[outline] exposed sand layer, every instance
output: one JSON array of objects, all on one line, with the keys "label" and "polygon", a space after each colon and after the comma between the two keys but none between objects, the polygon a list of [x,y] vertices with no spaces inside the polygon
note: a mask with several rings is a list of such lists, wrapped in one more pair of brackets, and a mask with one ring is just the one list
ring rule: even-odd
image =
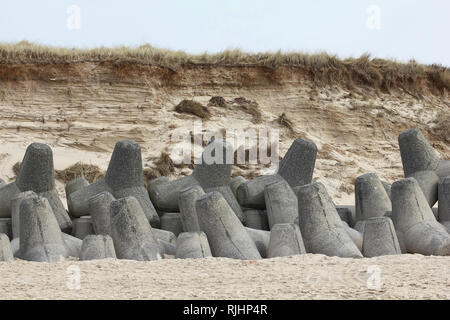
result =
[{"label": "exposed sand layer", "polygon": [[[52,264],[20,261],[4,262],[0,263],[1,284],[0,289],[0,299],[450,299],[450,257],[427,257],[420,255],[405,255],[358,259],[348,259],[308,254],[281,258],[266,259],[257,261],[243,261],[224,258],[210,258],[198,260],[167,259],[150,262],[141,262],[126,260],[101,260],[84,262],[72,261],[64,261]],[[78,266],[80,271],[80,288],[76,290],[76,282],[72,281],[74,273],[67,269],[71,266]]]},{"label": "exposed sand layer", "polygon": [[[258,67],[203,67],[181,68],[175,72],[151,66],[129,65],[116,65],[109,63],[85,63],[50,65],[5,65],[0,80],[0,177],[6,180],[14,179],[12,166],[23,157],[27,145],[34,141],[48,143],[53,149],[56,169],[63,169],[79,161],[106,169],[115,142],[122,139],[133,139],[141,144],[145,168],[154,166],[152,157],[158,157],[163,150],[171,152],[174,146],[171,135],[180,128],[192,130],[196,116],[174,112],[174,108],[182,99],[193,99],[206,105],[212,96],[221,96],[228,100],[242,97],[256,102],[262,114],[262,123],[252,124],[252,116],[240,110],[220,107],[209,107],[212,117],[203,123],[204,132],[216,132],[226,129],[246,129],[270,128],[280,130],[281,155],[283,155],[295,137],[301,137],[315,142],[319,149],[314,178],[324,183],[337,204],[350,204],[354,202],[353,187],[354,179],[363,173],[374,172],[390,183],[403,176],[402,166],[397,141],[398,133],[412,127],[420,128],[443,158],[450,159],[450,139],[446,133],[450,120],[450,103],[447,93],[439,96],[428,94],[420,97],[403,89],[387,93],[367,87],[342,88],[334,86],[322,87],[312,81],[299,70],[281,67],[275,70]],[[293,123],[293,132],[275,121],[283,112]],[[261,166],[237,172],[256,171],[256,175],[274,171]],[[170,178],[189,173],[189,168],[174,172]],[[57,186],[63,198],[63,186],[60,182]]]}]

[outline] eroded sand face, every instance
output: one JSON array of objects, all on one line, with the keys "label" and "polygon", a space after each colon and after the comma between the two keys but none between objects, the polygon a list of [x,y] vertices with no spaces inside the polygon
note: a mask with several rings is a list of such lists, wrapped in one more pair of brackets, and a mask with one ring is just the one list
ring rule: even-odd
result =
[{"label": "eroded sand face", "polygon": [[[399,133],[412,127],[419,127],[443,158],[450,159],[450,144],[442,137],[433,134],[437,121],[449,116],[449,97],[429,95],[417,98],[405,92],[382,93],[369,88],[355,88],[351,91],[335,87],[321,88],[292,70],[280,71],[280,80],[276,83],[269,82],[254,70],[235,70],[231,68],[196,69],[179,71],[172,85],[164,84],[151,70],[137,74],[129,73],[127,78],[120,77],[105,66],[86,63],[72,66],[69,70],[50,69],[54,77],[48,79],[1,82],[0,99],[0,178],[7,180],[15,178],[11,167],[23,157],[27,146],[32,142],[44,142],[53,148],[55,168],[61,170],[79,161],[97,165],[105,171],[115,143],[122,139],[135,139],[142,147],[144,167],[153,167],[152,158],[160,155],[161,151],[173,152],[176,142],[171,139],[178,129],[194,130],[194,124],[200,118],[174,112],[174,106],[184,99],[192,99],[206,105],[212,96],[220,96],[228,100],[242,97],[257,102],[262,115],[262,122],[256,125],[248,113],[221,107],[209,107],[212,115],[210,119],[201,123],[205,133],[221,132],[226,129],[274,129],[280,132],[280,155],[284,154],[295,138],[304,138],[316,143],[319,150],[313,178],[323,183],[337,204],[352,204],[354,200],[353,187],[354,179],[361,174],[373,172],[389,183],[403,177],[403,173],[397,138]],[[280,125],[276,120],[284,112],[294,124],[294,133]],[[256,175],[272,173],[272,169],[262,166],[253,169]],[[252,79],[251,86],[244,86],[238,81],[244,75]],[[178,170],[169,178],[173,179],[182,174],[189,174],[189,169]],[[64,198],[64,186],[58,181],[57,187]]]},{"label": "eroded sand face", "polygon": [[[168,259],[150,262],[140,262],[127,260],[65,261],[53,264],[21,261],[0,262],[1,285],[0,299],[450,299],[450,257],[427,257],[420,255],[404,255],[357,259],[348,259],[307,254],[288,257],[268,259],[256,261],[243,261],[224,258],[210,258],[198,260],[188,259]],[[76,289],[73,281],[73,265],[80,268],[80,289]]]}]

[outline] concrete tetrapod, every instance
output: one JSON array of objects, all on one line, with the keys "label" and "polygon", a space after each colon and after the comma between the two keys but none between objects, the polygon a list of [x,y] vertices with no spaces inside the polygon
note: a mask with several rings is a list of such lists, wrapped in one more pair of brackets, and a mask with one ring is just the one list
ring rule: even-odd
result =
[{"label": "concrete tetrapod", "polygon": [[63,205],[55,188],[53,154],[50,147],[41,143],[33,143],[28,146],[15,181],[0,188],[0,218],[5,217],[11,217],[11,200],[17,193],[28,191],[33,191],[40,196],[47,198],[61,230],[67,232],[71,231],[72,223]]},{"label": "concrete tetrapod", "polygon": [[368,173],[357,177],[355,181],[355,209],[356,221],[365,220],[374,217],[380,217],[385,215],[385,213],[392,210],[391,200],[385,190],[381,181],[375,173]]},{"label": "concrete tetrapod", "polygon": [[19,257],[24,260],[44,262],[56,262],[63,258],[69,256],[69,250],[63,238],[63,235],[49,203],[47,199],[42,197],[30,197],[22,200],[20,207],[20,248]]},{"label": "concrete tetrapod", "polygon": [[199,198],[196,203],[196,210],[198,217],[201,230],[205,232],[207,236],[213,257],[227,257],[237,259],[260,259],[261,257],[254,243],[246,231],[244,227],[222,195],[217,192],[212,192],[204,195]]},{"label": "concrete tetrapod", "polygon": [[439,199],[438,208],[438,212],[439,222],[445,226],[450,233],[450,176],[449,176],[442,179],[441,180],[438,187],[438,195]]},{"label": "concrete tetrapod", "polygon": [[83,241],[80,256],[80,260],[93,260],[111,258],[116,258],[114,246],[112,238],[108,235],[89,235],[83,239]]},{"label": "concrete tetrapod", "polygon": [[80,218],[78,218],[73,220],[72,236],[76,237],[77,238],[83,240],[86,236],[95,234],[91,217],[89,216],[84,216]]},{"label": "concrete tetrapod", "polygon": [[33,191],[27,191],[16,194],[12,197],[11,202],[11,212],[12,234],[12,238],[18,238],[20,235],[20,205],[23,199],[30,197],[38,197],[38,195]]},{"label": "concrete tetrapod", "polygon": [[201,196],[205,194],[201,186],[195,185],[182,190],[179,193],[179,202],[180,216],[184,232],[193,232],[200,231],[197,215],[195,208],[195,204],[197,199]]},{"label": "concrete tetrapod", "polygon": [[450,235],[444,227],[437,222],[431,209],[417,181],[413,178],[406,178],[393,183],[392,188],[392,201],[393,205],[392,218],[397,234],[401,234],[402,241],[408,253],[417,253],[425,255],[450,255]]},{"label": "concrete tetrapod", "polygon": [[81,177],[80,177],[73,179],[68,182],[65,187],[66,199],[72,193],[89,185],[89,182],[85,179]]},{"label": "concrete tetrapod", "polygon": [[266,209],[265,203],[264,192],[266,185],[276,182],[284,180],[289,184],[291,188],[311,183],[317,152],[317,147],[314,143],[301,139],[296,139],[292,144],[281,161],[276,174],[261,176],[246,182],[240,185],[237,190],[237,199],[241,206],[250,208],[261,209]]},{"label": "concrete tetrapod", "polygon": [[276,224],[293,223],[298,215],[298,201],[296,196],[289,185],[286,181],[283,180],[278,182],[272,183],[265,187],[264,195],[267,211],[268,224],[270,229]]},{"label": "concrete tetrapod", "polygon": [[201,232],[184,232],[179,235],[177,239],[176,251],[175,258],[179,258],[183,259],[190,258],[196,259],[200,258],[211,257],[212,256],[207,237],[205,233],[200,231]]},{"label": "concrete tetrapod", "polygon": [[123,140],[116,143],[114,150],[111,157],[105,178],[98,181],[90,185],[77,190],[69,194],[67,200],[70,214],[75,217],[79,217],[90,214],[89,209],[89,199],[95,195],[104,191],[108,191],[117,199],[131,196],[137,199],[145,215],[152,226],[158,227],[160,222],[156,211],[149,197],[144,185],[144,178],[142,166],[142,161],[141,148],[137,142],[130,140]]},{"label": "concrete tetrapod", "polygon": [[11,244],[7,235],[2,233],[0,233],[0,262],[3,261],[10,261],[14,260],[13,252],[12,251]]},{"label": "concrete tetrapod", "polygon": [[344,225],[337,212],[334,204],[327,192],[323,184],[315,182],[298,188],[297,194],[299,211],[299,223],[305,246],[307,252],[324,254],[330,256],[348,257],[359,258],[363,256],[344,228]]},{"label": "concrete tetrapod", "polygon": [[270,231],[254,229],[253,228],[245,227],[246,230],[248,234],[253,241],[262,258],[267,258],[267,254],[270,238]]},{"label": "concrete tetrapod", "polygon": [[92,196],[89,200],[88,205],[89,211],[91,214],[92,226],[95,234],[100,235],[111,235],[110,216],[110,207],[112,202],[116,200],[112,194],[108,191],[104,191]]},{"label": "concrete tetrapod", "polygon": [[133,197],[127,197],[113,201],[110,206],[111,216],[111,236],[113,240],[116,254],[119,259],[126,259],[142,261],[161,259],[160,246],[156,238],[153,233],[152,228],[147,219],[144,212],[137,199]]},{"label": "concrete tetrapod", "polygon": [[407,176],[416,179],[428,203],[431,208],[438,200],[438,185],[440,181],[439,177],[435,171],[417,171]]},{"label": "concrete tetrapod", "polygon": [[284,223],[280,224],[275,224],[272,228],[270,232],[270,240],[268,248],[267,258],[288,256],[300,254],[305,254],[306,250],[304,245],[299,226],[293,223]]},{"label": "concrete tetrapod", "polygon": [[201,163],[195,165],[194,170],[192,174],[172,181],[168,181],[163,179],[150,183],[148,189],[150,197],[158,210],[168,212],[179,212],[179,192],[190,187],[198,185],[202,187],[205,192],[219,191],[223,195],[239,219],[243,222],[244,216],[240,207],[229,185],[231,180],[231,172],[233,161],[233,150],[231,145],[220,139],[215,139],[206,146],[202,154]]},{"label": "concrete tetrapod", "polygon": [[246,221],[245,226],[254,229],[268,231],[270,230],[268,222],[267,213],[265,210],[251,209],[247,209],[249,210],[244,210],[245,220]]},{"label": "concrete tetrapod", "polygon": [[412,174],[418,171],[435,171],[440,178],[450,175],[450,160],[441,160],[438,154],[426,139],[424,135],[416,127],[403,132],[399,135],[398,139],[403,166],[405,177],[408,177]]},{"label": "concrete tetrapod", "polygon": [[359,222],[360,226],[359,229],[363,234],[363,243],[362,252],[365,257],[373,257],[387,255],[394,255],[402,253],[395,229],[391,219],[387,217],[374,217]]},{"label": "concrete tetrapod", "polygon": [[166,212],[160,217],[161,225],[161,229],[164,230],[172,232],[176,236],[178,236],[183,230],[182,221],[180,217],[180,213],[174,212]]}]

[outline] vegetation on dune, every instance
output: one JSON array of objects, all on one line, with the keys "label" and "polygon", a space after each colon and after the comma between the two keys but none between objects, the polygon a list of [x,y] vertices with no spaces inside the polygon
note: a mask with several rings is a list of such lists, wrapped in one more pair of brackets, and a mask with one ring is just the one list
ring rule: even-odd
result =
[{"label": "vegetation on dune", "polygon": [[391,60],[372,58],[367,53],[358,58],[351,58],[341,59],[336,56],[325,53],[310,54],[298,52],[280,52],[248,53],[237,50],[228,50],[214,54],[190,54],[180,51],[175,51],[156,48],[150,45],[145,45],[133,48],[126,47],[83,49],[74,49],[45,46],[22,41],[18,43],[0,43],[0,63],[21,64],[96,62],[131,63],[152,65],[176,71],[180,68],[198,66],[264,67],[272,70],[282,67],[294,67],[318,84],[334,84],[344,86],[364,85],[374,87],[386,92],[392,89],[403,89],[413,93],[421,93],[426,89],[437,94],[442,94],[450,89],[450,69],[440,65],[424,65],[413,61],[403,63]]},{"label": "vegetation on dune", "polygon": [[[81,162],[78,162],[65,169],[61,170],[55,170],[55,178],[61,182],[66,183],[76,178],[81,177],[85,179],[90,183],[95,182],[103,178],[105,174],[98,166],[90,164],[85,164]],[[20,170],[21,162],[17,162],[13,165],[12,170],[16,176]]]},{"label": "vegetation on dune", "polygon": [[182,100],[179,104],[175,106],[175,111],[179,113],[186,113],[194,115],[202,119],[208,119],[211,115],[209,110],[204,106],[200,103],[192,100]]}]

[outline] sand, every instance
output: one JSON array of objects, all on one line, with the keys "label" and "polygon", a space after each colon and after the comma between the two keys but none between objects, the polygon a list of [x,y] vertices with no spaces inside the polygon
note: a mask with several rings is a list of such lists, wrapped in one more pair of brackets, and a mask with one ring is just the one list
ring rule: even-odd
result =
[{"label": "sand", "polygon": [[[252,123],[252,116],[240,110],[221,107],[208,107],[212,115],[203,125],[204,132],[216,133],[226,129],[274,129],[280,132],[280,155],[284,154],[295,138],[303,138],[315,142],[319,149],[314,175],[314,179],[323,183],[337,204],[350,204],[354,203],[353,182],[358,175],[373,172],[389,183],[403,177],[403,173],[397,138],[399,133],[412,127],[419,127],[443,158],[450,159],[450,144],[446,134],[435,135],[437,123],[443,119],[450,119],[449,96],[425,95],[419,98],[401,90],[385,93],[366,87],[349,89],[336,87],[319,87],[296,70],[280,68],[276,82],[269,82],[260,69],[224,68],[189,68],[178,70],[170,85],[161,81],[158,68],[143,68],[138,72],[119,74],[111,66],[95,63],[81,63],[68,66],[40,66],[38,72],[42,77],[23,80],[22,76],[30,73],[26,65],[18,80],[0,80],[0,178],[10,182],[14,177],[12,166],[23,158],[27,145],[34,141],[47,143],[53,148],[55,168],[61,170],[79,161],[98,166],[105,171],[114,145],[120,139],[134,139],[142,146],[143,167],[153,167],[153,159],[165,150],[170,154],[177,146],[171,137],[180,129],[193,130],[197,116],[174,113],[174,108],[182,99],[193,99],[206,106],[212,96],[222,96],[228,101],[241,97],[257,102],[262,115],[262,123]],[[233,167],[236,174],[270,174],[274,170],[261,165],[243,170]],[[293,124],[293,132],[280,125],[276,120],[284,112]],[[168,178],[172,179],[191,172],[187,168],[175,172]],[[64,199],[64,186],[58,181],[58,190]],[[248,84],[242,84],[242,79],[249,79]],[[50,80],[44,77],[51,74]]]},{"label": "sand", "polygon": [[[140,262],[127,260],[63,261],[56,263],[41,263],[16,260],[12,262],[0,262],[1,285],[0,290],[0,299],[450,299],[450,257],[427,257],[420,255],[404,255],[357,259],[349,259],[308,254],[289,257],[244,261],[225,258],[189,259],[167,259],[149,262]],[[76,282],[72,281],[74,274],[71,270],[78,267],[80,272],[79,290]]]}]

